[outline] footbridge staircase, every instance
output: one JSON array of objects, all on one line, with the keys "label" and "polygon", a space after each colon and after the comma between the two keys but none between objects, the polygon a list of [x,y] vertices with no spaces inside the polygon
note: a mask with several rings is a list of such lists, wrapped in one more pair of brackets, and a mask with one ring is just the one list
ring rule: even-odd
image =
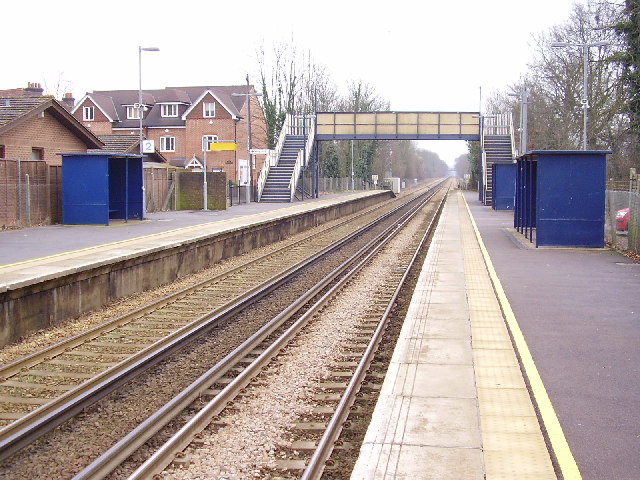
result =
[{"label": "footbridge staircase", "polygon": [[268,154],[257,180],[258,202],[290,202],[294,199],[301,175],[308,165],[313,152],[315,128],[315,115],[297,115],[287,114],[275,149]]},{"label": "footbridge staircase", "polygon": [[482,115],[481,153],[482,155],[482,175],[480,193],[480,199],[485,205],[492,206],[493,196],[493,165],[497,163],[513,163],[517,155],[514,142],[514,130],[512,116],[509,112],[508,114],[502,114]]}]

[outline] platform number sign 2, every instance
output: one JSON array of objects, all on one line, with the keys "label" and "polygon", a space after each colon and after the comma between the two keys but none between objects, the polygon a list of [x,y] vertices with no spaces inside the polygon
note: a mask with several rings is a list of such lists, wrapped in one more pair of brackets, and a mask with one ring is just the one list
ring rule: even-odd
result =
[{"label": "platform number sign 2", "polygon": [[142,152],[145,153],[153,153],[155,149],[154,146],[154,140],[143,140],[142,147]]}]

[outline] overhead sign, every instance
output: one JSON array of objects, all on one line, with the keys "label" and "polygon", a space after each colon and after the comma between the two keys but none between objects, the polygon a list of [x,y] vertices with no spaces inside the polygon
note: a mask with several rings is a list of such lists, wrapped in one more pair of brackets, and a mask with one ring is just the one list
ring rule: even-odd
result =
[{"label": "overhead sign", "polygon": [[235,151],[236,149],[236,143],[232,142],[210,142],[209,145],[209,151]]},{"label": "overhead sign", "polygon": [[142,145],[142,152],[145,153],[154,153],[155,149],[154,142],[154,140],[143,140]]},{"label": "overhead sign", "polygon": [[249,152],[250,154],[255,155],[265,155],[269,154],[271,150],[269,149],[250,149]]}]

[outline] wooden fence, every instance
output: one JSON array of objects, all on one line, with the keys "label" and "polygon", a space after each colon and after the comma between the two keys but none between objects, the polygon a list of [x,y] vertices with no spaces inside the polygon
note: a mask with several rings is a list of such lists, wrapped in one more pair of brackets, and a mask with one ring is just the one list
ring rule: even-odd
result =
[{"label": "wooden fence", "polygon": [[[62,167],[48,165],[44,162],[32,160],[0,159],[0,229],[23,228],[32,226],[56,224],[62,222]],[[146,212],[153,212],[174,209],[174,202],[172,192],[172,177],[173,171],[165,168],[144,168],[144,175]]]},{"label": "wooden fence", "polygon": [[0,159],[0,228],[16,228],[57,223],[61,221],[61,166],[50,166],[41,161],[27,160]]}]

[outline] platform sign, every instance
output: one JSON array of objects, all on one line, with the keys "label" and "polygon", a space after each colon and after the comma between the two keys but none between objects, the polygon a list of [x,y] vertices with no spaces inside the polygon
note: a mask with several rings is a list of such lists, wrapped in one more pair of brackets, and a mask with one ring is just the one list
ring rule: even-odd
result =
[{"label": "platform sign", "polygon": [[236,149],[236,143],[232,142],[210,142],[209,145],[209,151],[235,151]]},{"label": "platform sign", "polygon": [[267,155],[269,154],[271,150],[267,149],[250,149],[249,153],[252,155]]},{"label": "platform sign", "polygon": [[142,152],[145,153],[154,153],[155,149],[154,142],[154,140],[143,140],[142,145]]}]

